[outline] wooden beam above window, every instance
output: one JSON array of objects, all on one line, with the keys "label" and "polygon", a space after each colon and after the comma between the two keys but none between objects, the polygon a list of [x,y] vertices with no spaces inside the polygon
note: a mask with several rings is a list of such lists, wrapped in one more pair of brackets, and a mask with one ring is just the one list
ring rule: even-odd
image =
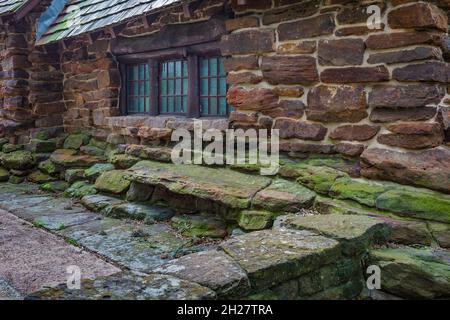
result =
[{"label": "wooden beam above window", "polygon": [[158,32],[154,34],[136,37],[118,37],[112,40],[112,50],[113,54],[118,55],[133,54],[188,46],[220,40],[221,36],[226,34],[225,24],[223,19],[213,18],[212,19],[195,23],[185,24],[166,25]]}]

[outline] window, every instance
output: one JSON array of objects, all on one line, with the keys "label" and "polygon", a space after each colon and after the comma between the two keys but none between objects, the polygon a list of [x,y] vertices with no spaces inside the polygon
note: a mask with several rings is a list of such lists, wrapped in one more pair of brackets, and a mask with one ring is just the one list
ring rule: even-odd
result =
[{"label": "window", "polygon": [[178,60],[176,61],[171,61],[160,63],[160,90],[159,95],[160,99],[159,112],[162,114],[186,114],[187,110],[188,96],[188,75],[187,60]]},{"label": "window", "polygon": [[133,65],[127,65],[127,74],[126,78],[127,88],[127,103],[128,113],[131,114],[144,113],[149,112],[150,108],[150,87],[149,68],[148,64],[137,64]]},{"label": "window", "polygon": [[201,116],[219,115],[226,116],[229,112],[226,99],[227,90],[226,75],[224,68],[223,57],[201,58],[199,63],[200,67],[200,100]]},{"label": "window", "polygon": [[227,90],[226,75],[224,67],[224,58],[217,56],[191,55],[186,58],[158,59],[153,58],[135,63],[126,59],[122,60],[121,68],[124,86],[122,88],[123,92],[121,102],[122,109],[125,114],[174,115],[193,117],[220,117],[227,116],[230,112],[230,108],[227,104],[226,98]]}]

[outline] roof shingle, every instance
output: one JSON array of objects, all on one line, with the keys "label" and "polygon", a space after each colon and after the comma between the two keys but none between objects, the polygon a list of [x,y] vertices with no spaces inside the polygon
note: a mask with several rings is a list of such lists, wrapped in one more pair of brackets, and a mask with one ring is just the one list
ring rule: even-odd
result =
[{"label": "roof shingle", "polygon": [[2,15],[16,12],[19,8],[23,6],[29,0],[0,0],[0,15]]},{"label": "roof shingle", "polygon": [[37,43],[39,45],[47,44],[52,42],[76,36],[81,34],[95,31],[99,29],[115,25],[126,21],[138,16],[143,15],[157,9],[168,6],[175,3],[181,2],[181,0],[71,0],[66,6],[64,10],[52,24]]}]

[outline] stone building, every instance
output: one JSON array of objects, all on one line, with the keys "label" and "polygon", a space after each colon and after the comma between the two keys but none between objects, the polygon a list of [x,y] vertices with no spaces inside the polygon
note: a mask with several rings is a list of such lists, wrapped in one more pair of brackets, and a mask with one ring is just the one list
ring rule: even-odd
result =
[{"label": "stone building", "polygon": [[[298,184],[315,191],[303,204],[328,213],[335,211],[373,215],[379,211],[397,214],[384,216],[396,232],[392,240],[405,245],[420,244],[450,248],[450,64],[450,39],[448,35],[450,1],[380,0],[160,0],[70,1],[0,0],[0,141],[4,151],[0,155],[6,176],[12,181],[37,180],[37,174],[28,175],[37,165],[49,180],[62,177],[72,183],[63,170],[49,169],[51,163],[73,169],[89,167],[102,159],[97,150],[115,147],[113,163],[116,169],[138,172],[133,182],[153,184],[138,174],[144,169],[137,158],[169,160],[162,150],[169,146],[173,130],[180,128],[194,130],[194,120],[201,120],[204,129],[215,128],[224,131],[230,128],[280,129],[280,149],[291,164],[307,162],[312,167],[282,168],[279,174],[284,178],[295,178]],[[179,194],[172,204],[188,203],[191,196],[215,202],[195,205],[222,213],[231,207],[233,214],[258,202],[256,208],[278,213],[280,202],[298,200],[288,183],[272,184],[262,180],[248,189],[242,184],[234,185],[233,174],[228,177],[216,176],[221,182],[191,191],[176,189],[177,177],[186,173],[192,186],[203,173],[194,168],[189,174],[179,170],[157,181],[171,191],[152,191],[157,200]],[[109,186],[114,181],[123,181],[123,171],[120,177],[100,177],[95,186],[99,190],[124,196],[130,186]],[[353,201],[356,207],[348,208],[342,203],[332,204],[328,198]],[[35,160],[31,166],[18,156]],[[257,227],[263,229],[273,223],[270,215],[270,222]],[[433,297],[444,297],[440,292],[429,294]],[[160,171],[169,170],[161,164]],[[407,217],[406,222],[397,216]]]},{"label": "stone building", "polygon": [[[169,139],[174,128],[192,126],[192,118],[202,119],[205,128],[280,128],[282,151],[298,154],[341,154],[347,157],[361,157],[362,176],[450,191],[449,171],[447,85],[449,80],[448,57],[448,3],[444,1],[291,1],[284,0],[211,1],[124,1],[111,8],[105,3],[68,5],[37,41],[35,29],[37,20],[49,1],[2,1],[1,74],[0,111],[3,130],[22,140],[27,133],[21,129],[62,128],[67,132],[83,130],[103,140],[133,144],[163,142]],[[379,24],[369,25],[372,14],[367,9],[375,4],[381,13]],[[183,67],[183,73],[164,81],[163,70]]]}]

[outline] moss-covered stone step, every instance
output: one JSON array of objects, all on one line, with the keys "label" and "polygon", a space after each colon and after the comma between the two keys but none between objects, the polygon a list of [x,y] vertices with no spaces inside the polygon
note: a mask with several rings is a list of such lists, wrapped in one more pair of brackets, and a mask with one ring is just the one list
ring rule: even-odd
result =
[{"label": "moss-covered stone step", "polygon": [[243,174],[232,170],[221,168],[213,168],[191,165],[179,165],[169,164],[152,161],[141,161],[128,170],[132,180],[140,183],[163,187],[176,194],[187,195],[203,199],[215,201],[233,209],[244,209],[249,208],[251,200],[257,192],[268,186],[271,182],[271,179],[266,177]]},{"label": "moss-covered stone step", "polygon": [[254,231],[266,229],[272,226],[273,221],[274,217],[274,212],[265,211],[245,210],[240,213],[237,221],[239,226],[243,229],[247,231]]},{"label": "moss-covered stone step", "polygon": [[104,159],[101,157],[86,155],[79,155],[76,150],[68,149],[58,149],[50,155],[50,160],[57,166],[64,168],[76,168],[89,167],[95,164],[104,162]]},{"label": "moss-covered stone step", "polygon": [[289,163],[283,165],[280,170],[280,176],[290,179],[294,179],[300,184],[321,194],[335,199],[344,200],[351,200],[368,207],[372,207],[382,211],[391,212],[404,216],[445,223],[450,223],[450,195],[421,188],[409,187],[391,182],[374,181],[358,178],[352,178],[346,173],[322,164],[328,164],[320,162],[315,163],[310,161],[304,162]]},{"label": "moss-covered stone step", "polygon": [[220,238],[224,238],[228,235],[226,221],[219,217],[215,215],[207,214],[202,214],[198,215],[180,215],[176,216],[171,219],[171,225],[181,233],[185,236],[192,237],[203,237]]},{"label": "moss-covered stone step", "polygon": [[389,241],[401,244],[410,245],[431,245],[433,242],[433,237],[428,226],[426,221],[415,220],[408,218],[400,217],[392,213],[363,206],[356,202],[339,200],[323,197],[317,197],[315,201],[314,208],[316,211],[322,214],[337,214],[360,215],[370,216],[378,219],[389,225],[390,231]]},{"label": "moss-covered stone step", "polygon": [[95,212],[99,212],[103,210],[108,207],[117,205],[125,203],[126,202],[122,200],[114,197],[103,195],[94,194],[92,195],[87,195],[81,198],[81,203],[88,209]]},{"label": "moss-covered stone step", "polygon": [[127,203],[123,203],[119,204],[113,205],[107,207],[103,210],[106,215],[113,218],[129,219],[134,220],[142,221],[147,224],[151,224],[162,221],[166,221],[170,219],[175,213],[171,209],[158,206],[149,205],[145,204]]},{"label": "moss-covered stone step", "polygon": [[450,255],[449,251],[435,250],[428,248],[419,249],[407,247],[401,247],[399,248],[389,248],[373,250],[370,253],[370,258],[367,265],[378,265],[381,269],[381,290],[397,296],[413,299],[446,299],[450,298]]},{"label": "moss-covered stone step", "polygon": [[355,256],[361,254],[366,250],[374,243],[379,243],[386,242],[389,238],[389,228],[387,224],[378,219],[366,216],[352,215],[331,214],[329,215],[321,215],[307,216],[291,215],[280,217],[277,223],[277,227],[301,230],[308,230],[327,237],[332,238],[340,242],[345,255]]},{"label": "moss-covered stone step", "polygon": [[423,189],[404,187],[405,188],[392,189],[380,195],[375,202],[378,209],[397,213],[405,216],[447,223],[450,223],[450,195],[448,195]]},{"label": "moss-covered stone step", "polygon": [[101,163],[99,164],[95,164],[89,168],[85,169],[84,174],[85,178],[91,181],[95,181],[103,172],[111,171],[115,169],[114,165],[113,165],[109,163]]},{"label": "moss-covered stone step", "polygon": [[95,186],[97,190],[113,194],[121,194],[125,193],[129,189],[131,182],[131,176],[128,172],[120,170],[113,170],[107,171],[102,173],[97,179],[95,183]]},{"label": "moss-covered stone step", "polygon": [[9,171],[4,168],[0,167],[0,182],[5,182],[9,180]]},{"label": "moss-covered stone step", "polygon": [[321,194],[328,195],[329,192],[335,181],[339,178],[344,177],[349,177],[345,172],[340,171],[333,168],[322,166],[315,166],[304,164],[306,163],[299,162],[295,163],[288,163],[284,165],[280,168],[279,175],[286,178],[292,179],[296,179],[297,182],[314,191]]},{"label": "moss-covered stone step", "polygon": [[27,296],[25,300],[208,300],[217,298],[215,292],[198,284],[167,275],[153,274],[146,276],[140,276],[129,273],[119,273],[111,276],[103,277],[92,280],[88,279],[82,281],[80,290],[69,290],[65,283],[54,288],[46,289],[34,293]]},{"label": "moss-covered stone step", "polygon": [[23,170],[31,169],[35,166],[36,162],[31,152],[22,150],[20,151],[15,151],[10,153],[6,153],[2,154],[0,160],[2,165],[8,169]]},{"label": "moss-covered stone step", "polygon": [[155,269],[155,272],[174,276],[178,278],[197,283],[205,287],[209,288],[217,293],[218,297],[222,299],[243,297],[250,293],[250,284],[247,275],[237,263],[231,259],[231,257],[221,251],[203,251],[205,252],[194,253],[169,262]]},{"label": "moss-covered stone step", "polygon": [[304,208],[308,208],[312,206],[316,193],[294,182],[278,178],[273,180],[269,186],[258,192],[257,192],[252,201],[252,208],[281,213],[288,212],[297,212]]},{"label": "moss-covered stone step", "polygon": [[67,197],[78,198],[82,198],[87,195],[91,195],[99,193],[98,192],[98,191],[95,187],[95,186],[84,181],[78,181],[74,183],[71,186],[65,190],[63,195]]},{"label": "moss-covered stone step", "polygon": [[172,162],[171,155],[172,149],[168,147],[156,147],[140,145],[127,145],[125,149],[125,154],[147,160],[151,160],[168,163]]},{"label": "moss-covered stone step", "polygon": [[253,232],[232,238],[221,244],[221,248],[239,264],[247,274],[252,287],[256,292],[267,289],[316,270],[341,258],[341,252],[339,242],[316,234],[309,231],[301,230],[281,229],[267,230]]},{"label": "moss-covered stone step", "polygon": [[64,142],[64,149],[72,149],[76,150],[80,149],[81,146],[86,145],[90,142],[90,136],[86,134],[82,133],[77,133],[79,134],[72,134],[67,137]]}]

